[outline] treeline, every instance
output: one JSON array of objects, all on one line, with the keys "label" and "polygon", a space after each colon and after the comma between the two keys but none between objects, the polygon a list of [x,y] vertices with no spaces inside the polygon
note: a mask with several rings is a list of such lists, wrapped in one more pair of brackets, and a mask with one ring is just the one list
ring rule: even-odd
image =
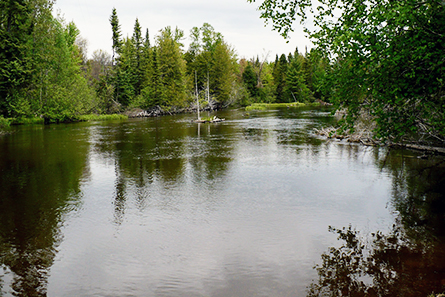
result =
[{"label": "treeline", "polygon": [[148,28],[143,38],[138,18],[135,22],[132,37],[122,38],[117,14],[114,8],[110,18],[113,40],[113,55],[107,72],[101,77],[102,85],[106,84],[107,96],[111,95],[114,105],[118,104],[120,109],[134,107],[146,109],[154,106],[158,106],[164,109],[180,109],[191,106],[196,100],[196,94],[200,93],[203,101],[205,97],[204,92],[209,94],[206,103],[214,108],[228,106],[236,101],[237,75],[238,68],[234,51],[224,40],[222,35],[216,32],[212,26],[206,23],[201,28],[195,27],[190,31],[192,40],[188,52],[183,52],[183,46],[184,32],[177,28],[166,27],[154,38],[155,44],[151,45]]},{"label": "treeline", "polygon": [[196,98],[199,98],[201,108],[218,109],[233,105],[245,105],[256,102],[277,102],[312,101],[316,99],[328,100],[323,87],[323,81],[328,65],[314,49],[304,54],[296,52],[292,54],[277,56],[274,62],[256,59],[238,61],[235,51],[210,24],[205,23],[200,27],[194,27],[190,33],[191,44],[186,52],[182,43],[186,35],[181,29],[168,27],[160,30],[151,43],[148,29],[143,30],[136,18],[132,36],[123,37],[116,9],[112,10],[110,19],[112,42],[112,55],[102,50],[95,51],[91,58],[87,58],[87,42],[83,39],[74,23],[66,23],[61,17],[52,15],[52,1],[44,0],[8,0],[0,2],[0,118],[8,118],[20,122],[30,118],[42,119],[45,123],[78,120],[81,115],[118,113],[136,108],[145,109],[156,107],[169,112],[196,108]]},{"label": "treeline", "polygon": [[76,39],[80,34],[74,23],[66,24],[61,18],[52,16],[52,2],[41,0],[8,0],[0,2],[0,116],[11,118],[20,118],[39,117],[47,121],[63,121],[91,111],[94,107],[95,101],[95,92],[88,84],[81,71],[81,64],[79,51],[75,43]]},{"label": "treeline", "polygon": [[178,109],[194,106],[197,95],[201,101],[200,105],[211,109],[225,107],[235,104],[246,105],[255,102],[300,102],[326,98],[323,80],[329,64],[314,50],[303,55],[297,51],[293,54],[277,56],[276,62],[260,61],[258,57],[249,61],[245,59],[237,60],[234,49],[225,42],[222,34],[218,32],[208,23],[204,23],[202,27],[194,27],[190,33],[191,42],[188,51],[182,52],[184,32],[177,28],[173,30],[170,26],[162,30],[155,37],[155,44],[151,45],[148,28],[145,32],[145,37],[142,37],[142,29],[138,19],[136,19],[132,37],[122,38],[117,13],[114,8],[110,18],[113,40],[113,55],[107,72],[102,74],[100,81],[101,90],[110,90],[106,92],[100,91],[99,95],[114,99],[107,106],[111,107],[147,109],[156,106],[166,109]]},{"label": "treeline", "polygon": [[275,102],[279,103],[296,102],[312,102],[316,100],[329,101],[329,90],[326,83],[326,75],[330,67],[328,62],[317,50],[313,49],[308,53],[306,48],[305,54],[299,53],[297,49],[294,53],[284,54],[275,57],[275,62],[260,61],[258,57],[249,61],[242,59],[240,62],[240,67],[242,74],[242,81],[249,95],[244,97],[242,103],[246,104],[257,103],[270,103]]}]

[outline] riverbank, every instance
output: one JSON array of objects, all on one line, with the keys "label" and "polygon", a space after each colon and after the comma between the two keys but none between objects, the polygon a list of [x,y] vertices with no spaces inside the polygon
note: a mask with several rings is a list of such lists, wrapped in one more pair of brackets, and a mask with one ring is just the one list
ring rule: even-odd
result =
[{"label": "riverbank", "polygon": [[[47,123],[66,123],[73,122],[96,121],[120,120],[128,119],[128,116],[124,114],[89,114],[85,115],[81,115],[76,118],[65,121],[54,121],[49,120]],[[24,125],[45,124],[45,119],[40,117],[28,118],[3,118],[3,116],[0,120],[0,129],[8,127],[14,125]]]},{"label": "riverbank", "polygon": [[328,139],[333,139],[341,141],[345,141],[353,143],[359,143],[366,146],[386,146],[397,149],[404,148],[412,150],[425,152],[430,154],[445,155],[445,147],[437,146],[430,144],[425,144],[413,142],[395,142],[385,143],[380,140],[375,138],[373,133],[371,129],[367,129],[363,128],[352,132],[350,130],[342,131],[339,128],[331,127],[320,129],[315,129],[315,133]]},{"label": "riverbank", "polygon": [[299,102],[294,102],[292,103],[253,103],[253,104],[246,107],[245,108],[246,111],[259,110],[265,110],[275,108],[293,108],[307,106],[318,106],[321,104],[317,103],[311,103],[307,104]]}]

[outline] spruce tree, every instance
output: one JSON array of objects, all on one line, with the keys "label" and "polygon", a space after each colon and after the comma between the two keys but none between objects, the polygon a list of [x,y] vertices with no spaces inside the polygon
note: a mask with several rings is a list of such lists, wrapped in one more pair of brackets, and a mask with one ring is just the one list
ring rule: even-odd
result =
[{"label": "spruce tree", "polygon": [[288,100],[302,102],[306,101],[310,101],[312,98],[310,91],[306,84],[304,68],[305,59],[300,53],[295,53],[295,55],[289,64],[286,74],[286,80],[285,93]]},{"label": "spruce tree", "polygon": [[121,45],[121,29],[118,18],[117,13],[115,8],[113,8],[112,11],[112,15],[111,15],[109,20],[112,28],[112,63],[114,66],[116,54],[119,54],[120,49]]},{"label": "spruce tree", "polygon": [[144,71],[142,67],[143,65],[142,61],[143,59],[143,41],[142,37],[141,28],[138,19],[136,18],[132,40],[133,48],[134,46],[133,69],[134,75],[133,80],[134,78],[133,85],[134,92],[135,96],[140,95],[142,87],[144,75]]},{"label": "spruce tree", "polygon": [[257,82],[257,78],[252,66],[250,62],[245,69],[242,75],[243,82],[247,89],[250,95],[250,97],[254,98],[258,96]]},{"label": "spruce tree", "polygon": [[274,82],[276,89],[275,94],[277,103],[278,102],[287,102],[288,100],[285,95],[286,77],[287,72],[288,64],[287,58],[285,54],[282,54],[279,59],[276,60],[275,64],[274,73],[273,71]]}]

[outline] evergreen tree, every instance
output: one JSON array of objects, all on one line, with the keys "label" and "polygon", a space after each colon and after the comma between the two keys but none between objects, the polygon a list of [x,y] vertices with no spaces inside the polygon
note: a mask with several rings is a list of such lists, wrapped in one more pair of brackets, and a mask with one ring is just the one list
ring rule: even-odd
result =
[{"label": "evergreen tree", "polygon": [[120,77],[121,73],[120,69],[116,68],[116,64],[118,64],[117,58],[120,54],[122,45],[121,34],[121,29],[118,18],[117,13],[115,8],[113,8],[112,13],[109,20],[111,25],[112,33],[112,66],[111,77],[108,79],[113,86],[114,92],[114,100],[117,104],[121,103],[120,97],[121,97],[120,93],[122,86],[120,85],[121,81],[126,79]]},{"label": "evergreen tree", "polygon": [[287,73],[288,63],[286,55],[282,54],[278,60],[278,55],[274,66],[273,76],[274,80],[276,101],[279,102],[288,102],[288,98],[286,98],[285,90],[286,84],[286,75]]},{"label": "evergreen tree", "polygon": [[117,98],[118,102],[124,107],[126,107],[131,104],[135,96],[135,90],[134,83],[137,69],[134,64],[135,50],[132,38],[125,38],[121,46],[120,52],[115,69],[116,88]]},{"label": "evergreen tree", "polygon": [[111,15],[109,20],[112,28],[112,63],[114,66],[116,55],[117,53],[118,55],[120,50],[121,44],[121,29],[118,18],[117,13],[115,8],[113,8],[112,11],[112,15]]},{"label": "evergreen tree", "polygon": [[312,99],[309,88],[306,85],[304,69],[305,59],[302,55],[297,52],[291,60],[286,73],[286,83],[285,90],[286,96],[290,100],[301,102],[308,101]]},{"label": "evergreen tree", "polygon": [[143,59],[144,50],[143,46],[143,42],[140,25],[138,19],[136,18],[132,40],[132,43],[134,47],[134,56],[132,59],[134,60],[133,64],[134,74],[133,79],[134,77],[133,86],[135,96],[140,95],[144,78]]},{"label": "evergreen tree", "polygon": [[257,79],[256,75],[251,64],[249,63],[245,69],[242,75],[243,82],[247,89],[250,95],[250,96],[254,98],[258,96]]},{"label": "evergreen tree", "polygon": [[150,89],[149,98],[150,98],[149,105],[154,106],[159,106],[161,103],[161,93],[160,76],[158,58],[158,52],[156,47],[153,48],[153,49],[151,61],[151,68],[149,84]]}]

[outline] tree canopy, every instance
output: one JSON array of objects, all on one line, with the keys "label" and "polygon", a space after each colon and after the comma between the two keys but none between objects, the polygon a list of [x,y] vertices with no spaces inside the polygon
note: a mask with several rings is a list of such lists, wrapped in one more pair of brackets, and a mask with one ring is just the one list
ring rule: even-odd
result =
[{"label": "tree canopy", "polygon": [[330,61],[332,67],[329,79],[332,98],[338,108],[347,109],[347,122],[350,128],[362,112],[369,113],[375,120],[377,137],[387,140],[404,140],[413,135],[435,139],[445,144],[444,83],[443,79],[445,72],[445,3],[440,0],[371,0],[367,1],[355,0],[263,0],[260,5],[261,17],[271,22],[274,28],[287,38],[295,22],[299,21],[315,45]]}]

